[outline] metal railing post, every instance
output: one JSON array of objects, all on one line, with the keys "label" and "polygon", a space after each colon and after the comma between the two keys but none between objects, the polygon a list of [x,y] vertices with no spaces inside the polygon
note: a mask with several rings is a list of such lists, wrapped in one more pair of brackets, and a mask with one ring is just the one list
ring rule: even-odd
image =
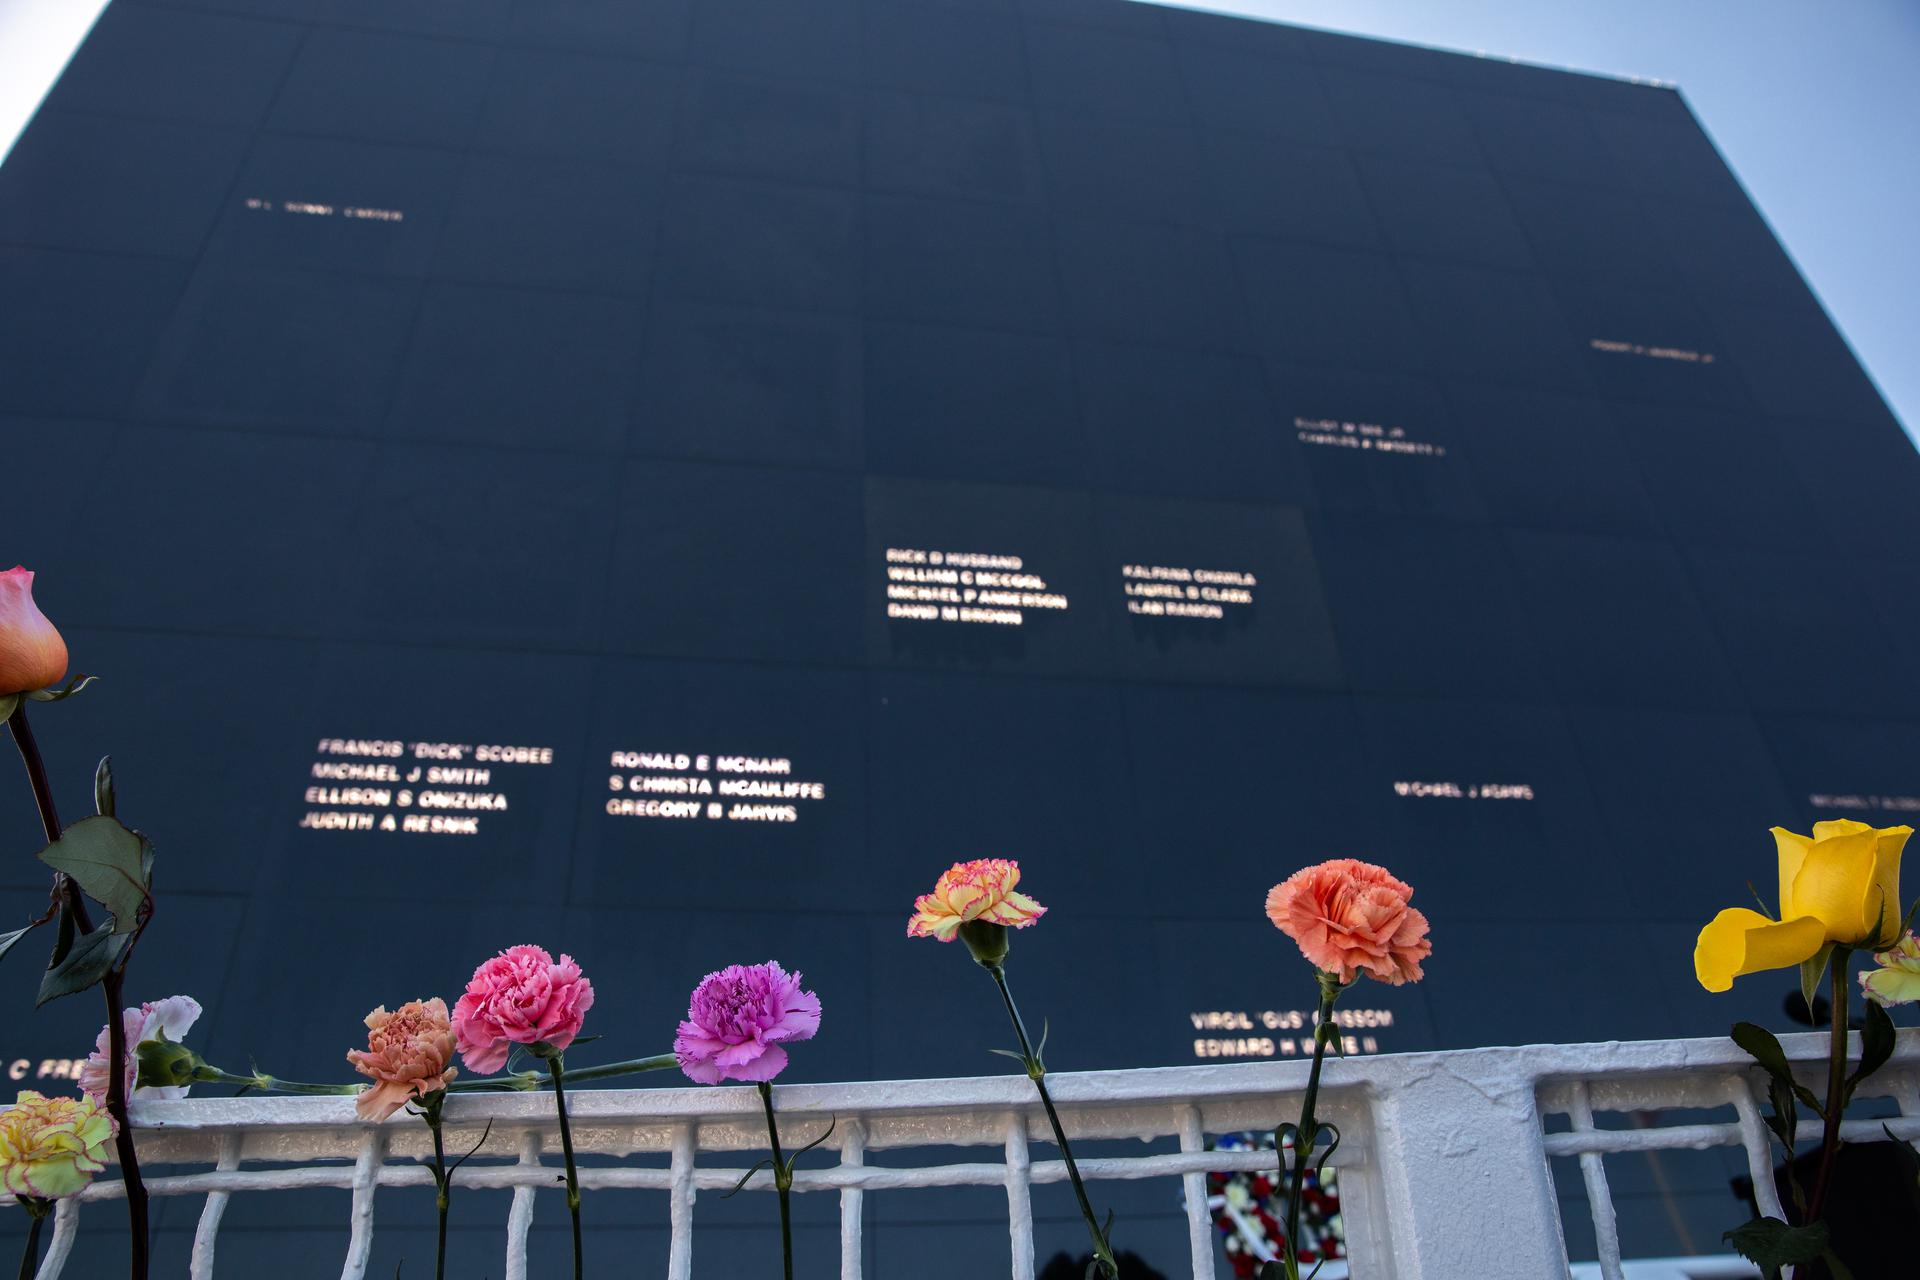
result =
[{"label": "metal railing post", "polygon": [[1548,1280],[1569,1275],[1563,1235],[1543,1145],[1535,1075],[1519,1052],[1470,1051],[1449,1055],[1430,1070],[1401,1079],[1370,1097],[1372,1157],[1379,1193],[1373,1204],[1376,1216],[1384,1215],[1392,1259],[1383,1272],[1397,1280],[1459,1280],[1463,1277]]},{"label": "metal railing post", "polygon": [[[862,1280],[864,1220],[864,1190],[858,1186],[849,1186],[841,1189],[841,1280]],[[855,1117],[840,1127],[843,1134],[839,1165],[844,1169],[857,1169],[865,1166],[865,1126],[862,1119]]]},{"label": "metal railing post", "polygon": [[1005,1182],[1008,1201],[1010,1247],[1010,1280],[1034,1280],[1035,1266],[1030,1180],[1030,1161],[1026,1120],[1024,1112],[1014,1111],[1007,1115],[1005,1125]]}]

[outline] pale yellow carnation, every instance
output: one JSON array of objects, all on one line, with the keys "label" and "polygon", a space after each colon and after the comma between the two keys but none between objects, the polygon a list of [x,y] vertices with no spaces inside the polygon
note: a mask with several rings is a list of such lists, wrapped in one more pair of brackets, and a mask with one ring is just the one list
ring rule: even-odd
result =
[{"label": "pale yellow carnation", "polygon": [[0,1111],[0,1180],[9,1194],[52,1200],[76,1195],[106,1166],[106,1147],[114,1138],[115,1127],[106,1110],[87,1097],[47,1097],[30,1090],[20,1092],[15,1104]]}]

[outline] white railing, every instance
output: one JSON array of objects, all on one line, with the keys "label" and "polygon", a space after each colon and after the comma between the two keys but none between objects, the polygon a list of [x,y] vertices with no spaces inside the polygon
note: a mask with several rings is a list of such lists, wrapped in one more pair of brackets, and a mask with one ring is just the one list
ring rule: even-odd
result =
[{"label": "white railing", "polygon": [[[1743,1148],[1762,1209],[1778,1215],[1757,1068],[1727,1040],[1702,1040],[1505,1048],[1338,1059],[1328,1065],[1321,1113],[1345,1135],[1335,1156],[1352,1275],[1363,1280],[1537,1280],[1570,1274],[1550,1157],[1576,1158],[1593,1215],[1599,1259],[1576,1270],[1605,1280],[1673,1280],[1754,1274],[1727,1258],[1624,1262],[1607,1179],[1606,1156],[1673,1149]],[[838,1152],[838,1164],[797,1173],[796,1191],[839,1194],[842,1280],[861,1280],[865,1199],[871,1193],[944,1186],[994,1186],[1006,1191],[1011,1280],[1034,1280],[1031,1186],[1065,1180],[1063,1162],[1043,1156],[1050,1132],[1027,1079],[1010,1077],[776,1087],[776,1101],[790,1145],[837,1123],[822,1152]],[[350,1192],[342,1280],[361,1280],[370,1257],[380,1188],[431,1186],[426,1127],[404,1116],[379,1127],[356,1123],[349,1099],[251,1097],[143,1103],[135,1108],[143,1161],[178,1171],[147,1179],[152,1195],[203,1197],[190,1275],[211,1280],[223,1214],[232,1196],[332,1187]],[[1205,1199],[1208,1172],[1269,1167],[1271,1152],[1207,1150],[1207,1134],[1267,1129],[1297,1113],[1308,1064],[1298,1061],[1050,1075],[1050,1083],[1089,1180],[1166,1179],[1183,1189],[1193,1277],[1214,1280],[1217,1243]],[[580,1091],[569,1096],[577,1150],[611,1158],[581,1171],[589,1223],[610,1195],[633,1189],[666,1192],[671,1232],[665,1276],[691,1280],[698,1195],[730,1189],[766,1145],[758,1098],[751,1088]],[[513,1189],[504,1242],[506,1280],[524,1280],[535,1195],[556,1195],[557,1135],[549,1095],[460,1096],[446,1110],[447,1149],[464,1152],[492,1122],[485,1147],[458,1175],[458,1187]],[[1892,1062],[1862,1087],[1861,1095],[1890,1099],[1896,1137],[1920,1140],[1920,1031],[1906,1030]],[[60,1207],[40,1277],[59,1277],[83,1218],[99,1231],[121,1230],[122,1216],[92,1206],[123,1194],[110,1175]],[[1812,1033],[1783,1038],[1788,1056],[1813,1083],[1827,1040]],[[1177,1140],[1178,1150],[1115,1156],[1092,1147],[1108,1139]],[[908,1163],[954,1146],[997,1149],[974,1162]],[[1716,1110],[1725,1120],[1664,1124],[1662,1112]],[[1848,1135],[1866,1141],[1883,1135],[1879,1120],[1849,1122]],[[1636,1127],[1602,1127],[1605,1113],[1630,1114]],[[1548,1132],[1548,1116],[1565,1117],[1566,1131]],[[635,1259],[636,1274],[654,1273],[658,1264]],[[771,1187],[761,1172],[747,1189]]]}]

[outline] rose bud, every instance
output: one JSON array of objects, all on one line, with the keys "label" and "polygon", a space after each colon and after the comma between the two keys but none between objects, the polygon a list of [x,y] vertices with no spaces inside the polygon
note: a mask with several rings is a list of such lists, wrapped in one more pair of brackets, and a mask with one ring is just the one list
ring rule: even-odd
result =
[{"label": "rose bud", "polygon": [[0,574],[0,696],[42,689],[58,683],[67,672],[68,650],[58,631],[35,604],[32,595],[33,571],[17,566]]}]

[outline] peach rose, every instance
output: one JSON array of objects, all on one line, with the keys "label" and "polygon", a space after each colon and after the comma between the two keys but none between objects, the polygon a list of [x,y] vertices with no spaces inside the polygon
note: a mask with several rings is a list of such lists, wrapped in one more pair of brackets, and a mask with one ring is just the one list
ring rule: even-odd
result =
[{"label": "peach rose", "polygon": [[32,596],[33,571],[17,566],[0,574],[0,696],[46,688],[59,682],[67,670],[69,654],[62,636],[36,605]]},{"label": "peach rose", "polygon": [[456,1050],[448,1010],[443,1000],[436,998],[426,1001],[412,1001],[389,1013],[383,1005],[367,1015],[368,1049],[348,1051],[347,1060],[356,1070],[378,1082],[356,1096],[356,1109],[362,1120],[383,1121],[408,1102],[445,1088],[458,1073],[450,1064]]},{"label": "peach rose", "polygon": [[1408,904],[1413,889],[1379,866],[1352,859],[1336,859],[1303,869],[1269,890],[1265,910],[1273,924],[1297,943],[1305,957],[1318,968],[1348,985],[1364,972],[1392,986],[1422,979],[1421,961],[1431,954],[1427,918]]},{"label": "peach rose", "polygon": [[1016,861],[1001,859],[980,859],[956,864],[940,876],[932,892],[916,898],[916,910],[907,927],[908,936],[934,937],[943,942],[952,942],[964,924],[977,920],[987,923],[1022,929],[1036,922],[1047,910],[1030,897],[1015,891],[1021,875]]}]

